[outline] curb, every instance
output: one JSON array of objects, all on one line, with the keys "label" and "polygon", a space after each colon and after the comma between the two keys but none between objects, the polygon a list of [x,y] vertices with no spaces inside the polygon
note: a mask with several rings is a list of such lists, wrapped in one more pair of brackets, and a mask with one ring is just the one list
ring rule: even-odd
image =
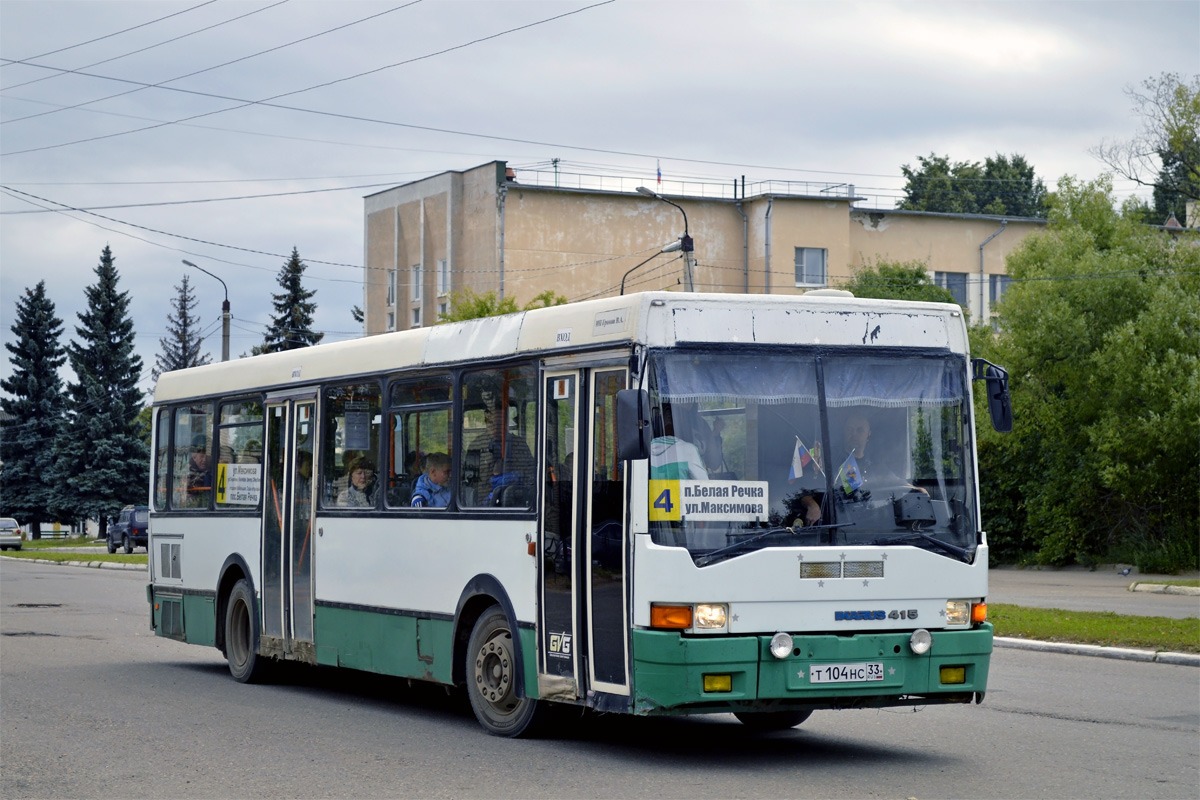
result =
[{"label": "curb", "polygon": [[1170,652],[1081,644],[1048,642],[1008,637],[993,637],[994,647],[1039,651],[1107,658],[1132,661],[1161,663],[1184,666],[1200,667],[1200,654]]},{"label": "curb", "polygon": [[1136,582],[1127,587],[1129,591],[1136,592],[1179,595],[1200,596],[1200,587],[1183,586],[1168,584],[1160,584]]},{"label": "curb", "polygon": [[12,560],[31,563],[106,569],[148,571],[148,565],[124,563],[93,561],[61,561],[46,559],[23,559],[14,559]]}]

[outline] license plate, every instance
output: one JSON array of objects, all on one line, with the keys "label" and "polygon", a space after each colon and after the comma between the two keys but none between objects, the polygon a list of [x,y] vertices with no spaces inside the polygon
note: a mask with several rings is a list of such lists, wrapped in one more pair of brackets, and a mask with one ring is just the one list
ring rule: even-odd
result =
[{"label": "license plate", "polygon": [[809,666],[810,683],[868,682],[873,681],[882,681],[884,678],[882,662],[866,662],[862,663],[817,665]]}]

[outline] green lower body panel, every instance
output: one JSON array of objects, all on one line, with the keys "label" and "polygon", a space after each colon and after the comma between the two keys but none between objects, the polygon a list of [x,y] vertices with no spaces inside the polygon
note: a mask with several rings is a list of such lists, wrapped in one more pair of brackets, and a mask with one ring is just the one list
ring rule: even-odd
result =
[{"label": "green lower body panel", "polygon": [[[635,714],[678,714],[748,710],[798,710],[808,708],[872,707],[962,702],[982,697],[986,689],[992,642],[991,624],[973,630],[933,631],[933,645],[927,653],[918,656],[909,649],[909,632],[869,634],[795,636],[792,654],[779,660],[769,652],[770,636],[699,637],[669,632],[636,630],[632,632],[635,702]],[[873,679],[842,682],[814,681],[830,665],[853,665],[860,670],[871,669]],[[705,675],[717,678],[709,688],[705,692]]]},{"label": "green lower body panel", "polygon": [[215,646],[216,629],[215,598],[211,596],[191,594],[175,594],[168,592],[156,592],[153,585],[149,585],[147,591],[152,607],[154,629],[157,635],[205,646]]},{"label": "green lower body panel", "polygon": [[452,683],[453,639],[453,623],[449,621],[321,606],[315,608],[314,633],[318,663],[390,675],[447,683]]}]

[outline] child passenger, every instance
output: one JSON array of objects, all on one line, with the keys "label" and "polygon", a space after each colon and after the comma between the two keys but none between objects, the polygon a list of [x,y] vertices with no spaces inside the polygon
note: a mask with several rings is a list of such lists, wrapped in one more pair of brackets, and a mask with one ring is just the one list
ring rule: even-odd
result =
[{"label": "child passenger", "polygon": [[417,480],[414,487],[411,502],[412,507],[444,508],[449,504],[450,495],[451,459],[444,453],[437,452],[428,454],[425,458],[425,471]]}]

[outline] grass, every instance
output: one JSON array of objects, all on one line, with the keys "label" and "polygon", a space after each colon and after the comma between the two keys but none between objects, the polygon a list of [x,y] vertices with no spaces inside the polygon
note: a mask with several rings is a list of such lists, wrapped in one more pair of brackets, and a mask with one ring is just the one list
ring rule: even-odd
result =
[{"label": "grass", "polygon": [[37,540],[23,542],[23,549],[51,549],[65,547],[87,547],[99,545],[104,546],[103,540],[81,536],[77,537],[54,539],[49,539],[45,538]]},{"label": "grass", "polygon": [[1200,587],[1200,579],[1173,579],[1169,580],[1135,581],[1139,583],[1167,585],[1194,587]]},{"label": "grass", "polygon": [[988,619],[993,625],[997,636],[1024,638],[1043,641],[1064,642],[1179,652],[1200,653],[1200,618],[1180,619],[1121,615],[1109,612],[1087,612],[1037,608],[988,603]]}]

